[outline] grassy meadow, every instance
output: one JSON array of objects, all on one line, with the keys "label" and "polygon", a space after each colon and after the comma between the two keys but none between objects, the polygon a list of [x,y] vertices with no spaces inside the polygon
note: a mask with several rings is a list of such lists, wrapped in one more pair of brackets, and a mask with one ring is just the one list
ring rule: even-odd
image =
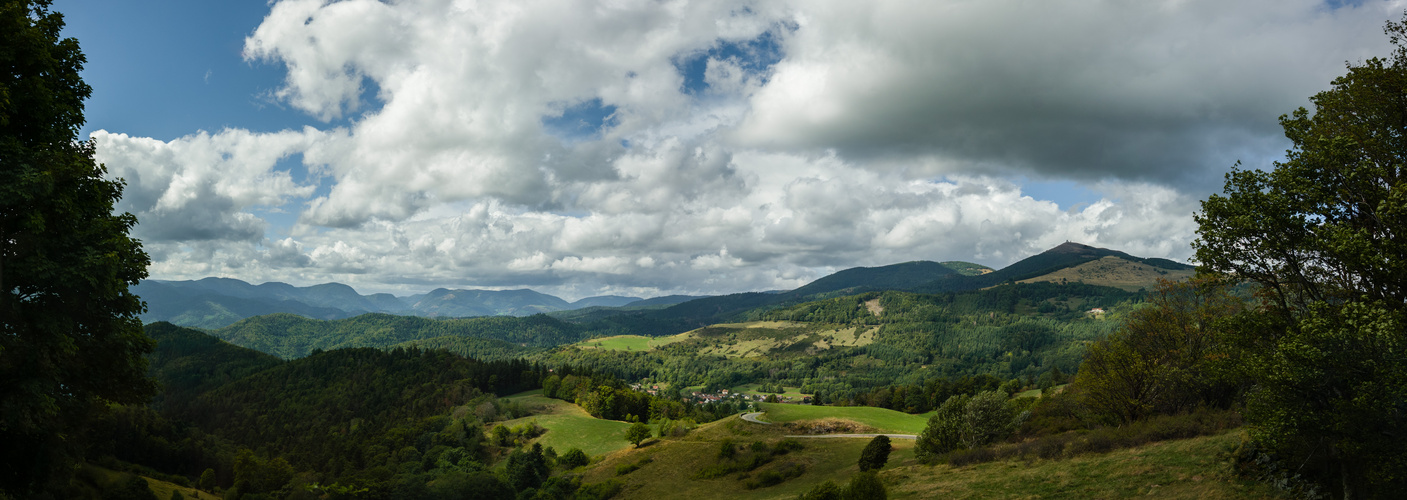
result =
[{"label": "grassy meadow", "polygon": [[503,422],[502,424],[510,427],[533,421],[547,430],[545,434],[537,438],[532,442],[552,447],[560,454],[575,446],[591,456],[605,455],[631,445],[624,439],[624,431],[631,425],[625,422],[597,419],[576,405],[568,402],[545,397],[538,390],[523,393],[506,398],[530,408],[531,416]]},{"label": "grassy meadow", "polygon": [[841,407],[764,403],[760,403],[761,410],[767,412],[760,419],[775,423],[782,423],[829,418],[834,418],[858,422],[884,433],[913,434],[921,433],[931,414],[912,415],[888,409],[872,407]]},{"label": "grassy meadow", "polygon": [[681,334],[664,337],[651,337],[635,335],[622,335],[587,339],[576,344],[577,347],[587,349],[599,349],[617,351],[645,351],[684,340],[686,334]]},{"label": "grassy meadow", "polygon": [[[157,499],[164,500],[171,498],[174,491],[179,491],[185,499],[217,500],[223,498],[222,496],[169,482],[142,476]],[[123,472],[116,471],[92,464],[85,464],[79,473],[80,477],[101,491],[111,491],[120,487],[125,476]]]},{"label": "grassy meadow", "polygon": [[[1240,442],[1242,432],[1234,431],[1219,435],[1163,442],[1101,454],[1084,455],[1060,460],[1001,461],[962,467],[921,465],[914,456],[913,441],[895,440],[890,460],[879,473],[892,498],[1123,498],[1127,497],[1261,499],[1283,498],[1268,485],[1232,478],[1216,456]],[[582,470],[583,478],[588,483],[617,479],[626,485],[619,499],[696,498],[791,499],[828,480],[844,485],[858,469],[856,462],[868,439],[799,439],[803,448],[773,458],[769,463],[751,471],[741,471],[710,479],[698,477],[697,472],[726,461],[718,457],[722,439],[730,439],[743,449],[758,441],[773,447],[786,434],[785,426],[753,424],[731,417],[702,426],[684,437],[650,440],[640,449],[625,448]],[[804,467],[805,473],[776,485],[748,490],[747,483],[767,471],[777,471],[798,465]],[[648,459],[637,471],[617,476],[616,466],[640,463]],[[806,416],[816,418],[847,417],[818,411]],[[810,407],[819,410],[847,410],[833,407]]]}]

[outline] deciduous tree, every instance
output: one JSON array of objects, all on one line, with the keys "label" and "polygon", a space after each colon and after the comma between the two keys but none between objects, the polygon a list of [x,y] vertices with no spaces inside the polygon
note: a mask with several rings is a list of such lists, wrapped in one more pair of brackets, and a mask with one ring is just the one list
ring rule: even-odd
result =
[{"label": "deciduous tree", "polygon": [[66,483],[73,461],[82,456],[81,430],[89,418],[111,402],[140,404],[154,395],[154,386],[146,377],[143,355],[153,348],[137,316],[145,305],[127,288],[145,277],[149,258],[127,233],[137,221],[131,214],[113,214],[113,207],[123,191],[123,182],[106,178],[106,170],[94,161],[94,144],[76,142],[83,119],[83,102],[92,92],[79,76],[85,60],[76,40],[60,37],[63,16],[50,10],[49,0],[0,0],[0,443],[0,491],[31,498]]},{"label": "deciduous tree", "polygon": [[1075,382],[1087,407],[1108,424],[1128,423],[1155,414],[1172,414],[1189,410],[1202,403],[1224,407],[1230,404],[1239,386],[1238,381],[1229,374],[1228,353],[1223,343],[1221,331],[1227,319],[1243,310],[1242,301],[1228,292],[1224,285],[1213,280],[1198,279],[1188,282],[1161,282],[1148,299],[1149,306],[1133,312],[1125,324],[1108,337],[1090,345]]},{"label": "deciduous tree", "polygon": [[1389,21],[1386,31],[1396,49],[1389,57],[1348,64],[1348,73],[1334,80],[1330,89],[1311,97],[1314,113],[1302,108],[1279,120],[1293,147],[1270,171],[1236,169],[1227,175],[1224,193],[1205,200],[1197,217],[1200,238],[1193,244],[1203,269],[1260,285],[1262,303],[1238,325],[1235,339],[1244,366],[1255,385],[1248,395],[1246,417],[1255,441],[1344,496],[1401,494],[1407,481],[1407,357],[1407,190],[1407,26]]},{"label": "deciduous tree", "polygon": [[643,441],[650,438],[652,433],[648,425],[641,422],[634,422],[625,432],[625,437],[627,441],[631,442],[637,449]]}]

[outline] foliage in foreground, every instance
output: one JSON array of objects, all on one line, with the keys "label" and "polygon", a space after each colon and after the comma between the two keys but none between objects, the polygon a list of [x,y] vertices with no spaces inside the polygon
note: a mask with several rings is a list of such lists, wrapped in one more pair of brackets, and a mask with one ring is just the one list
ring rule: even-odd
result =
[{"label": "foliage in foreground", "polygon": [[1391,56],[1348,65],[1348,73],[1334,80],[1330,89],[1311,97],[1315,114],[1301,108],[1279,120],[1293,147],[1271,171],[1237,169],[1227,175],[1224,193],[1203,201],[1195,249],[1204,270],[1255,283],[1263,290],[1258,308],[1240,318],[1233,341],[1253,387],[1247,395],[1246,417],[1255,441],[1280,459],[1297,465],[1306,477],[1345,497],[1396,495],[1407,486],[1407,376],[1402,354],[1407,346],[1407,242],[1407,182],[1403,174],[1407,147],[1407,24],[1388,22],[1385,30],[1395,48]]},{"label": "foliage in foreground", "polygon": [[137,221],[131,214],[113,214],[114,204],[121,198],[124,181],[108,179],[106,169],[94,160],[95,145],[76,141],[83,118],[83,102],[92,92],[79,75],[86,60],[75,38],[61,38],[62,15],[50,11],[47,0],[0,2],[0,154],[0,326],[0,459],[0,497],[44,498],[65,488],[84,453],[84,431],[92,417],[101,414],[108,403],[141,403],[153,396],[156,387],[146,378],[143,355],[152,349],[137,316],[145,306],[128,288],[147,276],[148,256],[128,233]]}]

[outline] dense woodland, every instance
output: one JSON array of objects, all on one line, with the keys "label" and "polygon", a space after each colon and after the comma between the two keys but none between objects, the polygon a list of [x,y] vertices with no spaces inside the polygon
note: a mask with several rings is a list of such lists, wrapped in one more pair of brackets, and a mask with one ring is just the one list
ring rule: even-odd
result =
[{"label": "dense woodland", "polygon": [[[527,415],[522,409],[500,401],[497,396],[540,387],[548,370],[521,360],[480,362],[442,351],[357,348],[321,351],[290,362],[225,343],[198,331],[157,322],[146,328],[159,347],[151,354],[153,375],[164,389],[161,397],[149,405],[116,406],[90,430],[98,463],[191,484],[205,480],[204,489],[221,488],[227,498],[460,498],[469,491],[499,492],[510,498],[513,491],[543,485],[556,461],[557,450],[519,450],[521,441],[541,433],[541,429],[515,428],[496,436],[485,432],[488,424]],[[624,394],[640,400],[639,418],[649,419],[653,408],[671,417],[708,421],[718,415],[675,401],[654,401],[645,394],[622,389],[623,383],[608,375],[583,372],[566,378],[585,380],[586,393]],[[500,476],[489,472],[495,463],[516,457],[529,472],[510,467]],[[560,482],[553,487],[571,494],[581,485]],[[602,417],[620,417],[612,406],[606,405]]]}]

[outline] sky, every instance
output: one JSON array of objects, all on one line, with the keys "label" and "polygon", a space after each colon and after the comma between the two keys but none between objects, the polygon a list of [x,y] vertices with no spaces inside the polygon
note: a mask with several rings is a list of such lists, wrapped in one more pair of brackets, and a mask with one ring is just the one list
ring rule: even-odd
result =
[{"label": "sky", "polygon": [[296,284],[346,283],[365,293],[415,294],[437,288],[528,288],[570,299],[599,295],[713,294],[794,288],[840,269],[921,260],[974,262],[998,268],[1068,241],[1189,262],[1199,201],[1217,192],[1231,167],[1269,169],[1290,147],[1276,119],[1309,103],[1352,63],[1389,53],[1383,22],[1402,19],[1407,0],[1166,0],[1158,1],[876,0],[872,1],[622,0],[386,0],[234,2],[58,0],[53,3],[89,58],[82,77],[93,87],[82,135],[97,142],[97,160],[128,184],[118,208],[139,217],[133,233],[152,257],[151,279],[181,280],[215,276]]}]

